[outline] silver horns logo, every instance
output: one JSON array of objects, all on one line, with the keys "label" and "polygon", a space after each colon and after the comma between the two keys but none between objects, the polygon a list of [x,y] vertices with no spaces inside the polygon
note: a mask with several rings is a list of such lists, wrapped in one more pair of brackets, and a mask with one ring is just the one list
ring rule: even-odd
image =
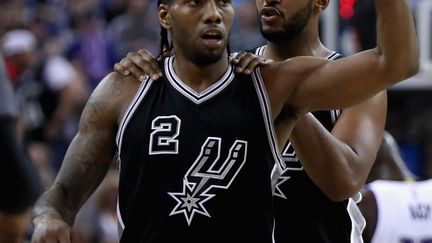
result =
[{"label": "silver horns logo", "polygon": [[236,140],[230,148],[228,156],[223,162],[219,160],[221,151],[221,138],[214,137],[210,137],[204,142],[199,155],[191,167],[186,174],[183,181],[183,192],[169,192],[168,194],[178,202],[169,215],[184,214],[188,224],[190,225],[196,213],[211,217],[203,203],[217,195],[212,190],[213,188],[228,189],[246,161],[247,145],[247,141]]}]

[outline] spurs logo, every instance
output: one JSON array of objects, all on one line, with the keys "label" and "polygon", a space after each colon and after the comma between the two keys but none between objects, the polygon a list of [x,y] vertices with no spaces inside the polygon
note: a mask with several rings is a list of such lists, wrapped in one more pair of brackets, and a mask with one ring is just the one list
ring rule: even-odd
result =
[{"label": "spurs logo", "polygon": [[283,151],[282,155],[285,165],[284,170],[302,170],[303,168],[300,162],[297,157],[293,147],[292,146],[290,142],[289,142]]},{"label": "spurs logo", "polygon": [[231,147],[228,155],[224,161],[220,160],[221,146],[221,138],[209,137],[201,147],[201,151],[196,160],[186,174],[183,181],[183,192],[171,192],[167,193],[178,203],[171,212],[170,216],[183,213],[189,226],[190,225],[196,213],[209,217],[211,217],[205,206],[205,202],[216,196],[216,189],[228,189],[240,171],[246,161],[247,145],[247,141],[236,140]]},{"label": "spurs logo", "polygon": [[276,186],[275,184],[274,196],[281,197],[279,198],[287,199],[286,195],[284,194],[282,188],[281,190],[281,185],[283,184],[291,178],[289,175],[288,177],[289,171],[299,171],[303,170],[303,167],[298,159],[294,150],[290,142],[289,142],[283,151],[282,155],[284,162],[284,166],[281,172],[281,174],[277,179]]}]

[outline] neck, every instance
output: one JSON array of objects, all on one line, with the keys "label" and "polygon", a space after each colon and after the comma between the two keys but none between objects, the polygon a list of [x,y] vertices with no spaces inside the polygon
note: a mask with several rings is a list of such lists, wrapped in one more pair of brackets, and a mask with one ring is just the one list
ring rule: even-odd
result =
[{"label": "neck", "polygon": [[203,65],[193,62],[189,60],[183,56],[175,56],[174,63],[174,69],[178,77],[187,85],[194,90],[199,93],[201,92],[219,80],[225,73],[229,66],[228,55],[225,51],[225,53],[221,59],[214,63]]},{"label": "neck", "polygon": [[279,43],[267,41],[267,47],[263,57],[272,59],[275,61],[281,61],[297,56],[313,56],[326,58],[331,52],[322,43],[319,37],[318,26],[317,21],[311,20],[310,23],[316,23],[314,24],[310,24],[300,33],[292,39],[288,41],[283,43]]}]

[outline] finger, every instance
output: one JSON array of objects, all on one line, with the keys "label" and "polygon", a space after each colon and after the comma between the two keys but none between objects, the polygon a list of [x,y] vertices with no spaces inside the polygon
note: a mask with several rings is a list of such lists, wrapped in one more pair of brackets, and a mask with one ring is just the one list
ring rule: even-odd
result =
[{"label": "finger", "polygon": [[121,74],[126,76],[129,75],[129,70],[128,70],[123,66],[119,63],[115,63],[114,66],[114,71],[115,71]]},{"label": "finger", "polygon": [[71,243],[71,242],[68,236],[64,236],[64,234],[58,233],[60,234],[52,233],[52,232],[42,236],[40,235],[36,236],[35,234],[32,236],[31,243]]},{"label": "finger", "polygon": [[149,76],[153,78],[151,79],[157,80],[159,77],[159,73],[160,73],[157,61],[153,55],[149,52],[143,49],[142,49],[135,53],[129,53],[128,56],[135,66],[137,68],[136,75],[140,75],[139,76],[138,78],[142,81],[148,77],[146,76]]},{"label": "finger", "polygon": [[116,64],[116,65],[121,67],[122,69],[126,70],[130,73],[131,69],[130,71],[130,68],[136,65],[134,64],[132,58],[133,56],[134,55],[129,53],[126,57],[121,59],[119,63]]},{"label": "finger", "polygon": [[264,61],[263,65],[267,65],[275,61],[272,59],[264,59]]},{"label": "finger", "polygon": [[72,233],[70,228],[68,226],[67,228],[63,230],[59,233],[59,237],[58,242],[61,243],[70,243],[74,242],[72,240]]},{"label": "finger", "polygon": [[171,50],[170,49],[166,49],[166,48],[162,51],[162,55],[161,56],[165,58],[170,56],[171,52]]},{"label": "finger", "polygon": [[142,59],[139,60],[141,61],[136,61],[140,63],[136,65],[135,65],[130,69],[134,74],[140,81],[143,81],[148,78],[146,77],[150,77],[154,80],[155,80],[159,79],[161,75],[156,71],[154,69],[150,64],[149,61],[145,61]]},{"label": "finger", "polygon": [[263,60],[259,59],[253,59],[245,68],[243,72],[243,73],[247,75],[251,74],[256,67],[261,65],[265,62]]},{"label": "finger", "polygon": [[244,73],[245,70],[249,65],[252,62],[259,57],[250,53],[245,53],[241,58],[239,62],[239,63],[236,64],[236,72],[239,73]]},{"label": "finger", "polygon": [[80,238],[77,232],[76,231],[72,231],[71,236],[71,243],[80,243]]},{"label": "finger", "polygon": [[134,52],[129,52],[126,57],[121,60],[119,64],[129,71],[133,76],[142,81],[149,75],[151,74],[147,67],[142,67],[148,65],[139,54]]},{"label": "finger", "polygon": [[143,68],[147,68],[149,69],[146,69],[142,70],[154,80],[156,80],[162,76],[162,71],[161,73],[160,65],[158,61],[151,53],[147,51],[142,49],[143,50],[138,51],[138,53],[140,56],[142,60],[140,60],[148,65],[149,66],[145,67],[144,66],[143,64]]},{"label": "finger", "polygon": [[134,64],[128,67],[128,71],[136,78],[141,81],[145,80],[147,77],[147,76],[144,70],[143,70],[139,68]]},{"label": "finger", "polygon": [[232,53],[231,60],[231,61],[233,64],[237,64],[241,62],[242,58],[246,55],[246,52],[242,51],[240,52]]}]

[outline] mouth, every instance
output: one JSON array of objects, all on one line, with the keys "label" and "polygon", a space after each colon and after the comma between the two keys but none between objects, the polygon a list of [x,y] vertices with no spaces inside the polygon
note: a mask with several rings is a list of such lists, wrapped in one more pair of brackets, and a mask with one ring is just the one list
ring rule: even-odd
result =
[{"label": "mouth", "polygon": [[204,31],[201,37],[208,46],[213,47],[218,47],[222,45],[222,43],[224,36],[222,31],[218,28],[209,28],[205,30]]},{"label": "mouth", "polygon": [[277,18],[282,15],[280,11],[280,10],[275,7],[270,7],[266,6],[268,7],[263,7],[261,10],[261,19],[266,22],[270,22],[275,20]]}]

